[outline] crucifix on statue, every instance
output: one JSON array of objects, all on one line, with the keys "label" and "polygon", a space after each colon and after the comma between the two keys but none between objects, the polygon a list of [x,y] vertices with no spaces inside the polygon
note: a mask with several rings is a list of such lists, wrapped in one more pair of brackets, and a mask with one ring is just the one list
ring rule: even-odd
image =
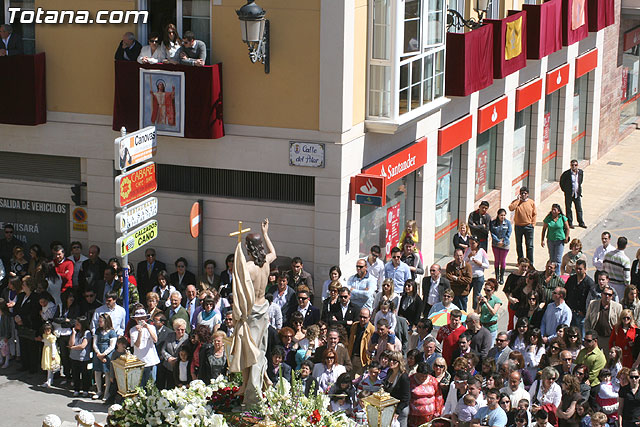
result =
[{"label": "crucifix on statue", "polygon": [[238,221],[238,231],[237,231],[230,233],[229,234],[230,237],[236,236],[237,234],[238,243],[241,243],[242,234],[245,233],[249,232],[251,230],[250,228],[242,229],[242,221]]}]

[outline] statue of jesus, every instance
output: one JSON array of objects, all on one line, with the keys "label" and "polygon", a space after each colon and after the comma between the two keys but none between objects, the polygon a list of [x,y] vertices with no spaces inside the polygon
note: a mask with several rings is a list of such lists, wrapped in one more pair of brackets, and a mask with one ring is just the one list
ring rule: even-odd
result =
[{"label": "statue of jesus", "polygon": [[[250,260],[247,262],[241,249],[240,238],[235,252],[233,275],[233,310],[235,326],[232,348],[231,372],[242,372],[243,382],[238,394],[244,394],[243,403],[247,406],[259,404],[265,376],[267,363],[266,352],[268,341],[268,329],[269,323],[268,310],[269,304],[264,297],[270,271],[270,265],[276,258],[276,253],[268,234],[269,220],[265,219],[261,224],[262,236],[258,233],[251,233],[247,235],[245,241]],[[245,231],[240,228],[239,232],[232,235],[240,234]]]}]

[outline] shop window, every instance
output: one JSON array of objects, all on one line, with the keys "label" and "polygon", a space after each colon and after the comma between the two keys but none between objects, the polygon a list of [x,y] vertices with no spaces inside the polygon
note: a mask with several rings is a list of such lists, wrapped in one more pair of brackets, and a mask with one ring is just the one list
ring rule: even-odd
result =
[{"label": "shop window", "polygon": [[516,112],[515,118],[512,172],[512,193],[514,197],[518,194],[521,187],[528,187],[529,183],[529,158],[531,137],[532,119],[532,107],[530,106],[520,111]]},{"label": "shop window", "polygon": [[623,53],[622,80],[622,105],[620,117],[620,130],[624,131],[629,125],[636,124],[640,111],[639,75],[640,73],[640,45],[636,45]]},{"label": "shop window", "polygon": [[35,0],[4,0],[5,12],[5,20],[1,21],[9,23],[9,19],[8,8],[18,8],[22,11],[15,14],[13,24],[12,22],[13,32],[21,36],[23,43],[24,54],[35,54],[35,23],[21,23],[20,15],[25,11],[35,11]]},{"label": "shop window", "polygon": [[588,73],[576,80],[574,88],[573,103],[573,119],[571,147],[571,159],[584,160],[587,135],[586,128],[588,97],[589,77],[592,73]]},{"label": "shop window", "polygon": [[180,37],[187,31],[193,31],[197,39],[203,41],[207,47],[207,57],[206,64],[211,65],[211,5],[209,0],[140,0],[140,10],[148,9],[149,13],[149,24],[141,24],[141,29],[139,32],[139,41],[145,46],[148,34],[154,31],[162,35],[167,24],[172,23],[176,25]]},{"label": "shop window", "polygon": [[556,181],[556,169],[558,134],[558,129],[560,94],[559,90],[545,96],[545,111],[544,116],[542,162],[542,187],[543,189]]},{"label": "shop window", "polygon": [[475,183],[475,201],[479,200],[495,188],[495,168],[497,149],[497,126],[493,126],[492,128],[482,133],[477,136],[476,160]]},{"label": "shop window", "polygon": [[[419,115],[421,110],[426,111],[428,104],[444,96],[444,27],[445,21],[444,8],[445,0],[408,0],[404,2],[394,2],[390,0],[372,0],[370,5],[369,64],[367,117],[374,120],[395,121],[406,120],[400,116],[413,112]],[[403,41],[400,46],[392,44],[395,39]]]},{"label": "shop window", "polygon": [[360,237],[359,248],[360,256],[367,256],[372,245],[379,245],[383,250],[385,259],[390,257],[390,249],[398,244],[399,238],[408,219],[415,219],[415,193],[416,171],[388,185],[386,189],[386,204],[380,207],[365,205],[360,205]]},{"label": "shop window", "polygon": [[453,235],[457,232],[458,226],[459,199],[460,187],[460,155],[461,149],[458,147],[451,151],[438,157],[437,162],[436,198],[435,217],[435,259],[437,260],[451,256]]}]

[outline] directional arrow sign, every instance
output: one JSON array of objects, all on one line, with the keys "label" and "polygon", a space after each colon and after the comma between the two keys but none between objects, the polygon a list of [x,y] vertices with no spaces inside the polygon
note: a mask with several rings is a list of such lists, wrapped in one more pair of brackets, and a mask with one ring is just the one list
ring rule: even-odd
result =
[{"label": "directional arrow sign", "polygon": [[156,154],[157,146],[156,130],[155,126],[150,126],[132,133],[126,135],[126,136],[115,139],[115,162],[116,168],[120,170],[125,169],[152,158]]},{"label": "directional arrow sign", "polygon": [[155,219],[146,223],[142,226],[128,233],[117,239],[116,244],[116,254],[121,257],[124,257],[145,245],[157,237],[158,233],[158,223]]},{"label": "directional arrow sign", "polygon": [[120,213],[116,214],[116,230],[120,233],[124,233],[138,225],[156,216],[158,212],[158,199],[154,197],[143,200],[143,201],[124,210]]},{"label": "directional arrow sign", "polygon": [[123,174],[115,177],[115,203],[116,207],[124,207],[153,193],[157,190],[156,167],[155,163],[149,162]]}]

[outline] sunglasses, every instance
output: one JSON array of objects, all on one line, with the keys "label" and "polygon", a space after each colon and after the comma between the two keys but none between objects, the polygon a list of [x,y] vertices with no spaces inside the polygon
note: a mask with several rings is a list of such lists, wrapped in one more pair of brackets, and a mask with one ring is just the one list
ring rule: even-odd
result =
[{"label": "sunglasses", "polygon": [[393,256],[392,259],[399,259],[402,257],[400,256]]},{"label": "sunglasses", "polygon": [[570,361],[574,360],[570,357],[566,358],[562,358],[563,361]]},{"label": "sunglasses", "polygon": [[611,297],[613,296],[613,293],[603,293],[603,295]]},{"label": "sunglasses", "polygon": [[633,376],[629,376],[631,380],[632,379],[636,380],[640,379],[640,376],[634,375]]},{"label": "sunglasses", "polygon": [[154,257],[157,255],[153,254],[146,254],[146,257]]},{"label": "sunglasses", "polygon": [[157,40],[150,40],[149,43],[157,44],[160,42]]},{"label": "sunglasses", "polygon": [[345,299],[349,298],[349,296],[347,295],[340,295],[340,298]]},{"label": "sunglasses", "polygon": [[554,350],[560,350],[560,347],[558,346],[552,346],[551,349]]},{"label": "sunglasses", "polygon": [[595,339],[589,339],[585,338],[583,341],[586,343],[589,343],[595,341]]},{"label": "sunglasses", "polygon": [[444,365],[434,364],[434,368],[440,368],[444,369],[445,367]]},{"label": "sunglasses", "polygon": [[303,301],[309,299],[308,297],[298,297],[298,301],[299,300]]},{"label": "sunglasses", "polygon": [[509,401],[501,401],[498,403],[502,405],[504,404],[508,404],[511,402]]}]

